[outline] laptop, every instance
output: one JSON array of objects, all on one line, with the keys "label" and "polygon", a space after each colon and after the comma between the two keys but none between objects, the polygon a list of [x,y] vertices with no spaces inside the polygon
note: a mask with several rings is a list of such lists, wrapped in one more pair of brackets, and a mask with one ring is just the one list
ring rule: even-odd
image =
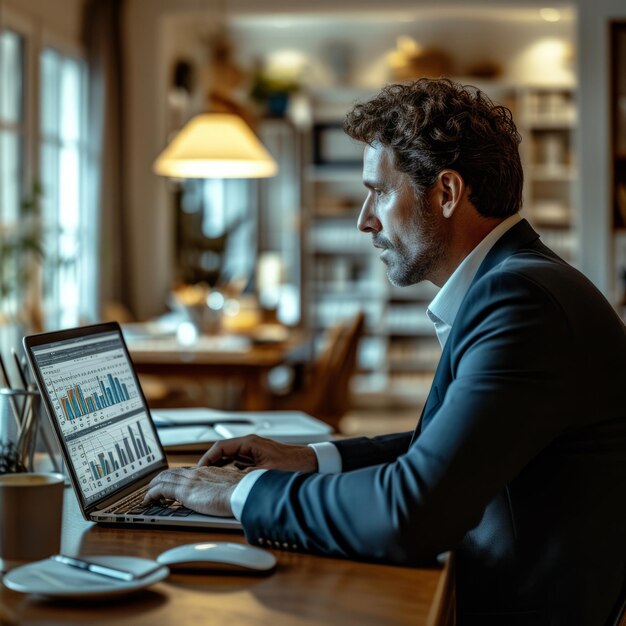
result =
[{"label": "laptop", "polygon": [[149,482],[162,471],[168,468],[168,463],[118,323],[111,322],[29,336],[23,339],[24,348],[62,453],[73,488],[85,519],[105,524],[138,524],[159,527],[178,527],[216,529],[241,529],[240,523],[234,518],[203,515],[192,511],[173,501],[142,505],[143,496]]}]

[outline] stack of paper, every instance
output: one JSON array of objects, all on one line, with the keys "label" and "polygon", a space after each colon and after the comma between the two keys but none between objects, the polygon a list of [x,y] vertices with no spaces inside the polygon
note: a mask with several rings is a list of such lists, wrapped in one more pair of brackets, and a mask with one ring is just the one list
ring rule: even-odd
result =
[{"label": "stack of paper", "polygon": [[332,439],[332,428],[327,424],[303,412],[296,411],[227,412],[206,408],[185,408],[181,409],[160,409],[152,413],[153,420],[157,428],[160,440],[164,447],[170,450],[194,449],[205,449],[208,444],[219,440],[254,434],[285,443],[314,443]]}]

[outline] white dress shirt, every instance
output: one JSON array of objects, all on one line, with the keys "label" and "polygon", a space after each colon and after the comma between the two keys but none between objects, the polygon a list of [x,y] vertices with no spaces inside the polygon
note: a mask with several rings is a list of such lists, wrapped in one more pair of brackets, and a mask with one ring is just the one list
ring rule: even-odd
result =
[{"label": "white dress shirt", "polygon": [[466,295],[480,265],[496,242],[512,227],[522,219],[517,212],[502,222],[487,235],[465,258],[442,287],[430,304],[427,310],[427,315],[433,323],[442,351],[444,347],[461,304]]},{"label": "white dress shirt", "polygon": [[[496,242],[512,227],[522,219],[517,213],[503,221],[486,236],[465,258],[442,287],[427,309],[427,315],[433,323],[440,344],[443,349],[461,304],[482,262]],[[339,451],[332,442],[310,444],[316,454],[319,473],[340,473],[342,469],[342,461]],[[246,500],[255,482],[266,470],[254,470],[244,476],[235,489],[231,497],[231,508],[236,519],[240,520]]]}]

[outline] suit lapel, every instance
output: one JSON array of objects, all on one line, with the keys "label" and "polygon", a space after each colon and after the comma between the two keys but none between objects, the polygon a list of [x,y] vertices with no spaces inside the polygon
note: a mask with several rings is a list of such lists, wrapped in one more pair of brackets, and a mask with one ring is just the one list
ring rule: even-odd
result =
[{"label": "suit lapel", "polygon": [[[472,284],[491,269],[522,248],[527,247],[537,242],[539,236],[525,219],[523,219],[512,227],[496,242],[479,267],[473,280]],[[452,375],[450,357],[451,343],[448,339],[441,355],[429,393],[416,427],[411,441],[411,445],[427,425],[437,411],[444,399],[449,385],[452,381]],[[543,244],[539,244],[545,253],[552,253]],[[463,304],[458,312],[461,313]]]},{"label": "suit lapel", "polygon": [[417,424],[412,438],[411,443],[416,439],[436,412],[442,401],[448,386],[450,377],[449,356],[449,345],[446,343],[438,364],[433,381],[426,401]]}]

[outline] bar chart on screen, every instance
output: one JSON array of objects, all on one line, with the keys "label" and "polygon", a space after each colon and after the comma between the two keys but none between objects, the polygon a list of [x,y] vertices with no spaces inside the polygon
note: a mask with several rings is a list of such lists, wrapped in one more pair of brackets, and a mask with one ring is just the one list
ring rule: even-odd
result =
[{"label": "bar chart on screen", "polygon": [[128,370],[124,361],[119,359],[113,354],[105,360],[101,359],[94,361],[90,359],[86,362],[67,362],[56,367],[60,369],[48,384],[50,394],[59,423],[65,435],[88,429],[98,423],[122,416],[141,406],[140,395],[134,377]]},{"label": "bar chart on screen", "polygon": [[120,403],[130,400],[130,395],[126,383],[120,382],[119,378],[108,373],[105,380],[107,384],[97,375],[90,391],[84,390],[82,385],[67,388],[64,396],[57,397],[61,404],[66,421],[71,421],[75,419]]},{"label": "bar chart on screen", "polygon": [[107,424],[105,429],[96,427],[69,439],[68,443],[74,466],[77,470],[85,494],[100,490],[104,486],[131,474],[154,461],[158,447],[151,429],[147,425],[144,419],[133,416]]}]

